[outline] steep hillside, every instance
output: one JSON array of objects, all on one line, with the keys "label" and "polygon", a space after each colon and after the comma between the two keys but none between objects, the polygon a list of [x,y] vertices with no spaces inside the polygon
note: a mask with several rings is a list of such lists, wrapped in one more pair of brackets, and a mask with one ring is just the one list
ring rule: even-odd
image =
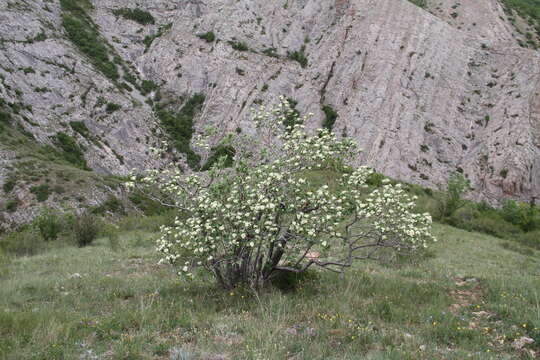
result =
[{"label": "steep hillside", "polygon": [[[50,2],[18,1],[0,3],[0,31],[2,35],[0,55],[0,97],[4,120],[0,136],[0,156],[4,164],[0,169],[0,182],[12,185],[4,186],[3,217],[5,224],[22,222],[32,217],[40,206],[47,203],[58,207],[79,208],[100,203],[107,198],[107,193],[117,193],[117,181],[112,181],[108,175],[125,175],[130,169],[154,165],[148,156],[148,146],[154,145],[156,132],[152,109],[144,101],[144,84],[126,62],[102,38],[92,19],[86,16],[94,11],[86,2]],[[82,9],[71,9],[70,4],[80,5]]]},{"label": "steep hillside", "polygon": [[[15,174],[30,155],[55,152],[57,165],[91,174],[85,168],[93,169],[91,184],[100,184],[104,175],[124,175],[131,169],[159,165],[147,155],[148,148],[167,136],[172,142],[175,154],[196,168],[199,158],[190,145],[191,135],[211,123],[223,131],[255,131],[249,119],[251,107],[276,101],[278,94],[291,98],[300,112],[315,114],[308,127],[327,126],[340,135],[354,137],[365,151],[361,159],[389,176],[435,188],[441,186],[453,171],[463,172],[472,180],[476,197],[496,201],[504,195],[528,200],[540,194],[540,52],[535,50],[538,39],[538,19],[534,0],[486,0],[474,2],[407,0],[313,0],[274,2],[210,0],[132,2],[105,0],[50,0],[44,1],[14,0],[0,3],[0,95],[5,119],[0,140],[0,183],[16,182],[3,201],[5,210],[9,201],[19,201],[19,211],[4,212],[4,220],[17,222],[29,217],[39,204],[29,189],[46,183],[46,179],[22,180]],[[113,187],[92,187],[79,203],[72,200],[82,186],[72,186],[72,195],[47,199],[49,203],[80,206],[105,199]],[[61,182],[53,172],[47,171],[50,183]],[[40,168],[48,165],[48,159],[38,159],[35,165]]]}]

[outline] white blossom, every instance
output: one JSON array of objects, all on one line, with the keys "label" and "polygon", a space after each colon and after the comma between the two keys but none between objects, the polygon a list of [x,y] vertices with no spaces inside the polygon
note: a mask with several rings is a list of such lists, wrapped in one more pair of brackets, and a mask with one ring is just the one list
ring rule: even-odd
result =
[{"label": "white blossom", "polygon": [[[382,187],[369,192],[368,180],[375,172],[366,166],[354,168],[343,160],[356,159],[359,151],[353,141],[347,138],[341,139],[327,130],[320,130],[314,134],[308,134],[302,125],[298,123],[285,131],[281,122],[292,112],[285,98],[278,105],[268,111],[262,108],[255,111],[253,119],[258,131],[258,139],[239,138],[233,145],[238,149],[231,169],[215,167],[206,172],[181,173],[174,165],[168,170],[147,172],[142,176],[130,176],[130,184],[154,189],[174,200],[172,205],[180,210],[172,225],[161,227],[161,235],[157,242],[157,250],[163,254],[161,261],[176,264],[183,261],[180,273],[190,277],[194,276],[190,269],[202,267],[211,271],[224,286],[233,286],[234,276],[229,273],[247,268],[249,281],[263,281],[274,269],[315,265],[322,265],[328,260],[348,266],[348,262],[357,255],[351,252],[360,244],[403,251],[426,247],[434,238],[431,234],[431,217],[427,213],[419,214],[414,211],[415,201],[400,184],[393,185],[384,179]],[[330,171],[337,175],[336,184],[315,186],[309,177],[318,171]],[[202,150],[209,147],[207,139],[198,136],[197,143]],[[315,258],[305,256],[308,252],[318,250],[325,254]],[[347,259],[340,256],[348,251],[352,253]],[[279,256],[280,261],[274,264],[272,256]],[[339,166],[346,171],[334,171]]]}]

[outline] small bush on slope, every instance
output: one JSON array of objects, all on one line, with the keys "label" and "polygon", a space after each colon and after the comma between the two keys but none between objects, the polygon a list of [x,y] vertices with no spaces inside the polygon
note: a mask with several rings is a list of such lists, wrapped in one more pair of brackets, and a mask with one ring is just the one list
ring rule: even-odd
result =
[{"label": "small bush on slope", "polygon": [[43,208],[39,216],[34,219],[33,223],[38,230],[42,238],[46,241],[56,240],[62,231],[63,229],[62,218],[51,209]]},{"label": "small bush on slope", "polygon": [[73,228],[74,235],[76,243],[80,247],[88,246],[97,238],[99,231],[100,226],[99,219],[95,216],[91,214],[81,214],[75,221]]}]

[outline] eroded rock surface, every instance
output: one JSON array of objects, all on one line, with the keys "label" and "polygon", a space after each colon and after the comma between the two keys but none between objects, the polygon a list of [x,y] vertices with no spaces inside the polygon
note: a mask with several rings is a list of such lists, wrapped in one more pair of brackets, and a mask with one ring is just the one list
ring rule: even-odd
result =
[{"label": "eroded rock surface", "polygon": [[[249,119],[251,107],[275,102],[280,94],[295,99],[299,112],[315,114],[308,127],[320,127],[324,117],[322,106],[328,105],[339,114],[332,131],[356,139],[364,150],[361,160],[388,176],[440,189],[452,172],[459,171],[467,175],[475,188],[475,197],[495,202],[505,196],[528,200],[533,196],[540,196],[540,52],[518,46],[515,30],[497,0],[468,2],[455,7],[454,1],[440,1],[424,10],[404,0],[309,0],[284,2],[215,0],[161,1],[94,0],[89,14],[103,36],[139,80],[152,80],[168,98],[185,98],[194,93],[204,93],[206,100],[196,122],[197,130],[211,123],[223,131],[255,131]],[[31,111],[22,109],[20,122],[39,142],[53,144],[51,137],[60,131],[69,133],[86,149],[85,156],[89,167],[103,174],[125,174],[132,168],[155,166],[156,162],[147,156],[147,148],[164,137],[149,101],[154,93],[143,95],[139,90],[123,91],[95,68],[66,37],[61,24],[62,9],[57,2],[18,0],[0,3],[0,31],[2,38],[0,54],[1,94],[5,101],[31,105]],[[143,25],[114,15],[112,9],[141,7],[156,18],[155,24]],[[85,138],[68,127],[70,121],[83,121],[93,138]],[[215,34],[215,41],[208,42],[198,36],[208,32]],[[120,110],[108,113],[105,103],[120,104]],[[295,53],[308,61],[303,64],[287,55]]]}]

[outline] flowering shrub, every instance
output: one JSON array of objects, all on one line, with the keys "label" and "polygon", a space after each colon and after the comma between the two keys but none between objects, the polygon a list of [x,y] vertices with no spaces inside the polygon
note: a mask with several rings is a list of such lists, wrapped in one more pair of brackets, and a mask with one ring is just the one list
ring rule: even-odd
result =
[{"label": "flowering shrub", "polygon": [[[167,205],[179,209],[174,225],[162,227],[158,245],[164,261],[178,266],[180,276],[194,277],[196,268],[203,268],[211,272],[219,284],[227,289],[243,285],[258,289],[280,271],[302,272],[315,265],[339,273],[359,259],[377,259],[382,250],[411,251],[425,246],[434,239],[431,234],[431,219],[429,215],[413,213],[414,201],[399,185],[386,184],[370,193],[365,182],[374,172],[366,167],[354,168],[344,160],[357,158],[358,151],[353,141],[347,138],[341,139],[323,128],[310,136],[299,120],[286,128],[282,123],[291,116],[298,116],[283,97],[280,104],[269,111],[262,108],[254,114],[257,137],[236,134],[228,136],[225,146],[232,146],[236,149],[231,167],[230,159],[221,158],[206,172],[181,173],[177,167],[148,172],[143,176],[133,176],[131,185],[146,190],[148,195]],[[324,185],[315,188],[309,180],[309,175],[321,170],[339,170],[340,178],[337,186]],[[208,138],[200,138],[197,144],[202,152],[209,150]]]}]

